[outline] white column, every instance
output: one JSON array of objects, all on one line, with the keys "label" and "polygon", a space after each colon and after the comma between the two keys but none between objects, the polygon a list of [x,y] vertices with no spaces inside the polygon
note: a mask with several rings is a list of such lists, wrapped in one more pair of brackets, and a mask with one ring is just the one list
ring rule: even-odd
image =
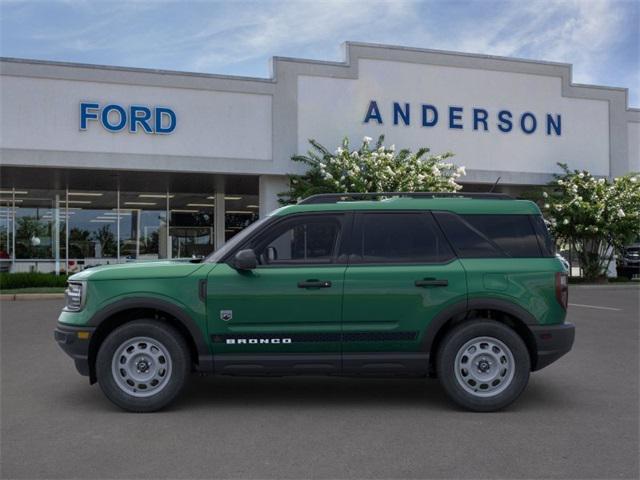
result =
[{"label": "white column", "polygon": [[54,227],[54,239],[52,243],[52,248],[56,251],[54,252],[55,264],[55,274],[60,276],[60,198],[59,194],[55,194]]},{"label": "white column", "polygon": [[287,191],[289,186],[288,181],[288,177],[284,176],[270,175],[263,175],[259,177],[259,215],[262,218],[281,206],[278,201],[278,194]]}]

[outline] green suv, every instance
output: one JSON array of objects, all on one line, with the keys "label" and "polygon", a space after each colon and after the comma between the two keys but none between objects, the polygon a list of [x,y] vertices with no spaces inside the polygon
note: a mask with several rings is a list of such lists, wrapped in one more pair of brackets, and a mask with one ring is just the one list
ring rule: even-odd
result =
[{"label": "green suv", "polygon": [[280,209],[251,225],[202,262],[166,261],[96,267],[71,276],[55,334],[56,341],[73,358],[80,373],[99,383],[106,397],[125,410],[140,412],[159,410],[177,397],[191,372],[260,376],[310,375],[438,377],[448,396],[462,407],[476,411],[493,411],[509,405],[523,392],[531,373],[548,365],[572,349],[575,326],[565,322],[568,297],[567,274],[557,257],[539,210],[534,203],[495,194],[392,193],[316,195]]}]

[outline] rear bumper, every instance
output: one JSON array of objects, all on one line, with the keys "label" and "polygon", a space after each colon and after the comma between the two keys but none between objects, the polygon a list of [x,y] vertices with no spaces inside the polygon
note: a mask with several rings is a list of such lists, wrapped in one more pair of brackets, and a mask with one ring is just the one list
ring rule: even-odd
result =
[{"label": "rear bumper", "polygon": [[[56,341],[60,346],[64,352],[68,354],[74,361],[76,368],[81,375],[89,376],[90,372],[88,359],[90,339],[95,329],[90,327],[80,327],[70,326],[59,323],[54,331],[54,337]],[[81,332],[88,332],[87,338],[81,338],[77,335]]]},{"label": "rear bumper", "polygon": [[539,370],[554,362],[570,351],[573,345],[575,336],[575,328],[573,324],[569,323],[565,323],[560,325],[542,326],[534,326],[530,328],[535,338],[537,353],[537,360],[534,366],[533,371]]}]

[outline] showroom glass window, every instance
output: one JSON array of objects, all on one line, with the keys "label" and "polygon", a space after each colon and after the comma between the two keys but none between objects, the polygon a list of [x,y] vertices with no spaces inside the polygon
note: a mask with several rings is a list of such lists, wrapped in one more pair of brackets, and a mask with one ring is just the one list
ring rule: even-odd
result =
[{"label": "showroom glass window", "polygon": [[66,190],[29,190],[27,194],[15,197],[15,258],[43,261],[49,265],[43,270],[54,271],[55,265],[51,262],[58,261],[65,256],[67,212],[66,207]]},{"label": "showroom glass window", "polygon": [[90,266],[114,262],[117,258],[118,251],[117,240],[117,192],[109,191],[91,191],[69,190],[67,199],[68,211],[68,252],[69,270],[73,271],[86,266]]},{"label": "showroom glass window", "polygon": [[170,223],[169,232],[171,248],[171,258],[177,258],[206,257],[215,249],[215,195],[203,193],[199,194],[186,193],[172,195],[169,200],[170,208]]},{"label": "showroom glass window", "polygon": [[120,254],[127,259],[139,261],[165,259],[169,257],[168,218],[167,211],[170,194],[159,192],[120,192],[120,210],[123,214],[120,226]]},{"label": "showroom glass window", "polygon": [[[14,233],[14,225],[13,200],[16,193],[13,189],[9,190],[0,190],[0,272],[4,272],[9,271],[13,255]],[[25,194],[21,190],[18,194]]]},{"label": "showroom glass window", "polygon": [[225,240],[227,241],[239,232],[258,219],[259,212],[258,195],[232,194],[224,194],[225,206]]},{"label": "showroom glass window", "polygon": [[[222,243],[220,236],[230,238],[258,218],[258,195],[217,194],[213,191],[198,193],[185,193],[150,191],[144,192],[119,191],[115,188],[98,190],[74,188],[55,190],[9,188],[0,192],[0,271],[76,272],[88,267],[119,262],[135,262],[159,259],[205,257],[215,250],[216,241]],[[228,225],[225,233],[215,231],[216,199],[220,202],[219,209]]]}]

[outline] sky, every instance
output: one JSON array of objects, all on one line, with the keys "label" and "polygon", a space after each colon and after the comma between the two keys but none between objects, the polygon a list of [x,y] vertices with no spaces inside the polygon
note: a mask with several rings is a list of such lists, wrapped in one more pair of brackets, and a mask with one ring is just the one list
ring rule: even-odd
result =
[{"label": "sky", "polygon": [[573,83],[628,87],[630,106],[640,107],[640,0],[528,0],[506,1],[481,0],[467,1],[366,0],[228,1],[189,1],[11,0],[0,0],[0,56],[260,77],[270,77],[269,59],[274,56],[343,61],[343,41],[356,41],[476,53],[569,63],[573,64]]}]

